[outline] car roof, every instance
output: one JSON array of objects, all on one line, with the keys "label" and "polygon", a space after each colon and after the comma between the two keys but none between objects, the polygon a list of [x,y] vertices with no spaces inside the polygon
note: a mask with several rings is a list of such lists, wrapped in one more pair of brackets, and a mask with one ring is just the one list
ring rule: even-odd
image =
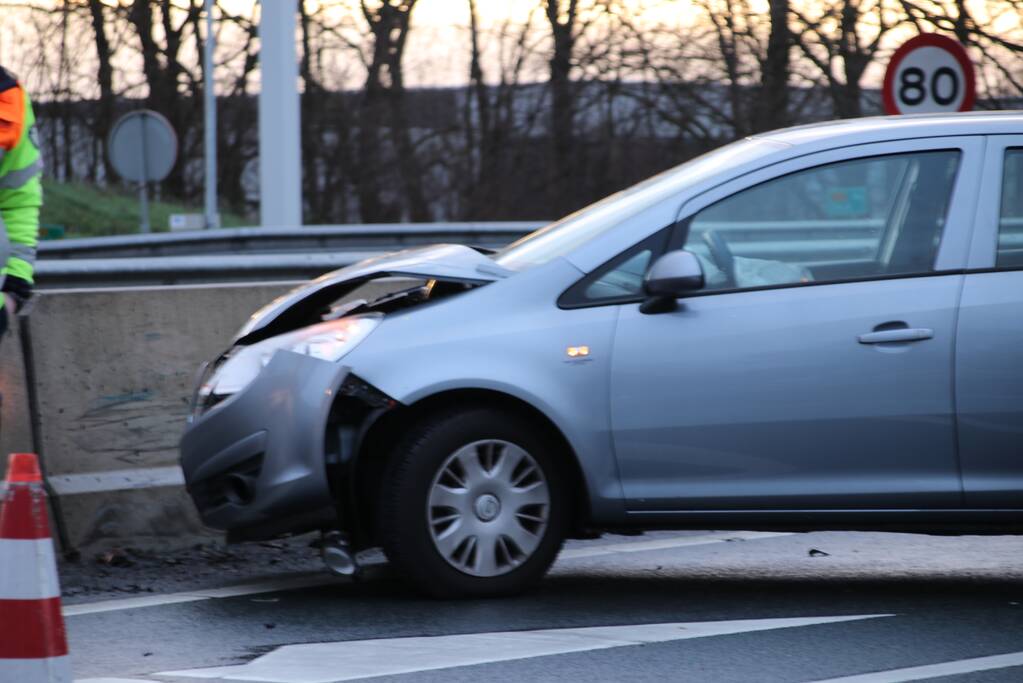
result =
[{"label": "car roof", "polygon": [[840,144],[855,144],[863,142],[922,137],[970,135],[1023,134],[1023,111],[985,111],[944,114],[924,114],[868,117],[825,122],[798,126],[760,134],[753,137],[794,145],[802,145],[828,141],[835,142],[841,140]]}]

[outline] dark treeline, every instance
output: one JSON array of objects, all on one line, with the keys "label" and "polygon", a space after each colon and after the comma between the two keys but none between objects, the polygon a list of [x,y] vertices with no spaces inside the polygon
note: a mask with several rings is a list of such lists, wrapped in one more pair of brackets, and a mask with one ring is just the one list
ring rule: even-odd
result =
[{"label": "dark treeline", "polygon": [[[416,43],[416,0],[305,0],[298,16],[302,113],[303,181],[306,223],[528,219],[559,216],[629,184],[736,138],[796,123],[879,112],[878,95],[871,88],[893,46],[917,32],[943,32],[967,45],[978,68],[981,107],[1009,107],[1023,95],[1023,31],[1018,23],[1023,0],[806,0],[694,0],[697,16],[681,17],[688,4],[672,0],[538,0],[526,19],[493,21],[486,10],[501,0],[449,0],[465,27],[458,40],[444,46]],[[182,150],[162,193],[194,202],[202,193],[202,51],[204,36],[201,0],[69,0],[56,7],[30,4],[4,12],[20,14],[16,38],[24,58],[16,65],[36,96],[50,174],[61,180],[116,183],[102,143],[114,120],[125,111],[143,106],[162,112],[177,129]],[[258,198],[258,10],[237,15],[218,7],[218,186],[223,201],[236,211],[252,212]],[[421,64],[446,48],[463,51],[464,71],[451,79],[464,84],[445,88],[409,88],[410,60]]]}]

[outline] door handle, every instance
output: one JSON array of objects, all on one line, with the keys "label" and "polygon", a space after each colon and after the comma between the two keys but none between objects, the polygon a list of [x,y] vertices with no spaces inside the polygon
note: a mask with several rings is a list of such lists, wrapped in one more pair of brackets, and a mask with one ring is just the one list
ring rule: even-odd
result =
[{"label": "door handle", "polygon": [[858,341],[863,344],[874,344],[919,341],[933,338],[934,334],[933,330],[928,328],[912,328],[904,327],[893,329],[884,329],[861,335],[858,336]]}]

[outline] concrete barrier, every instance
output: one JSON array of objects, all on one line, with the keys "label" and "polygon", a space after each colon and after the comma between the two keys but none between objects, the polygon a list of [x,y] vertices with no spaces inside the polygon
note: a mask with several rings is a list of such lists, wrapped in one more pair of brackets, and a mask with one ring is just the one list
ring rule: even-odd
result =
[{"label": "concrete barrier", "polygon": [[[49,483],[57,497],[65,544],[72,548],[118,545],[158,545],[191,543],[205,534],[182,487],[177,448],[183,429],[198,364],[219,354],[247,317],[263,304],[290,288],[294,283],[250,284],[58,290],[41,292],[27,326],[29,351],[23,365],[17,334],[9,334],[1,344],[0,377],[4,398],[0,444],[4,451],[29,450],[41,454]],[[371,296],[394,284],[375,283],[352,295]],[[34,395],[36,406],[35,430],[28,409]]]}]

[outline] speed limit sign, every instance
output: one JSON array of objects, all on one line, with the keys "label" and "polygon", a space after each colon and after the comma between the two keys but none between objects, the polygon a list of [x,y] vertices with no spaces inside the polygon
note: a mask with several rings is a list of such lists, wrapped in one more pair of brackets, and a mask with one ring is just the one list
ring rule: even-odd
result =
[{"label": "speed limit sign", "polygon": [[882,93],[885,110],[890,114],[902,114],[967,111],[973,108],[975,96],[975,84],[973,66],[963,46],[951,38],[935,34],[922,34],[903,44],[894,54],[886,71]]}]

